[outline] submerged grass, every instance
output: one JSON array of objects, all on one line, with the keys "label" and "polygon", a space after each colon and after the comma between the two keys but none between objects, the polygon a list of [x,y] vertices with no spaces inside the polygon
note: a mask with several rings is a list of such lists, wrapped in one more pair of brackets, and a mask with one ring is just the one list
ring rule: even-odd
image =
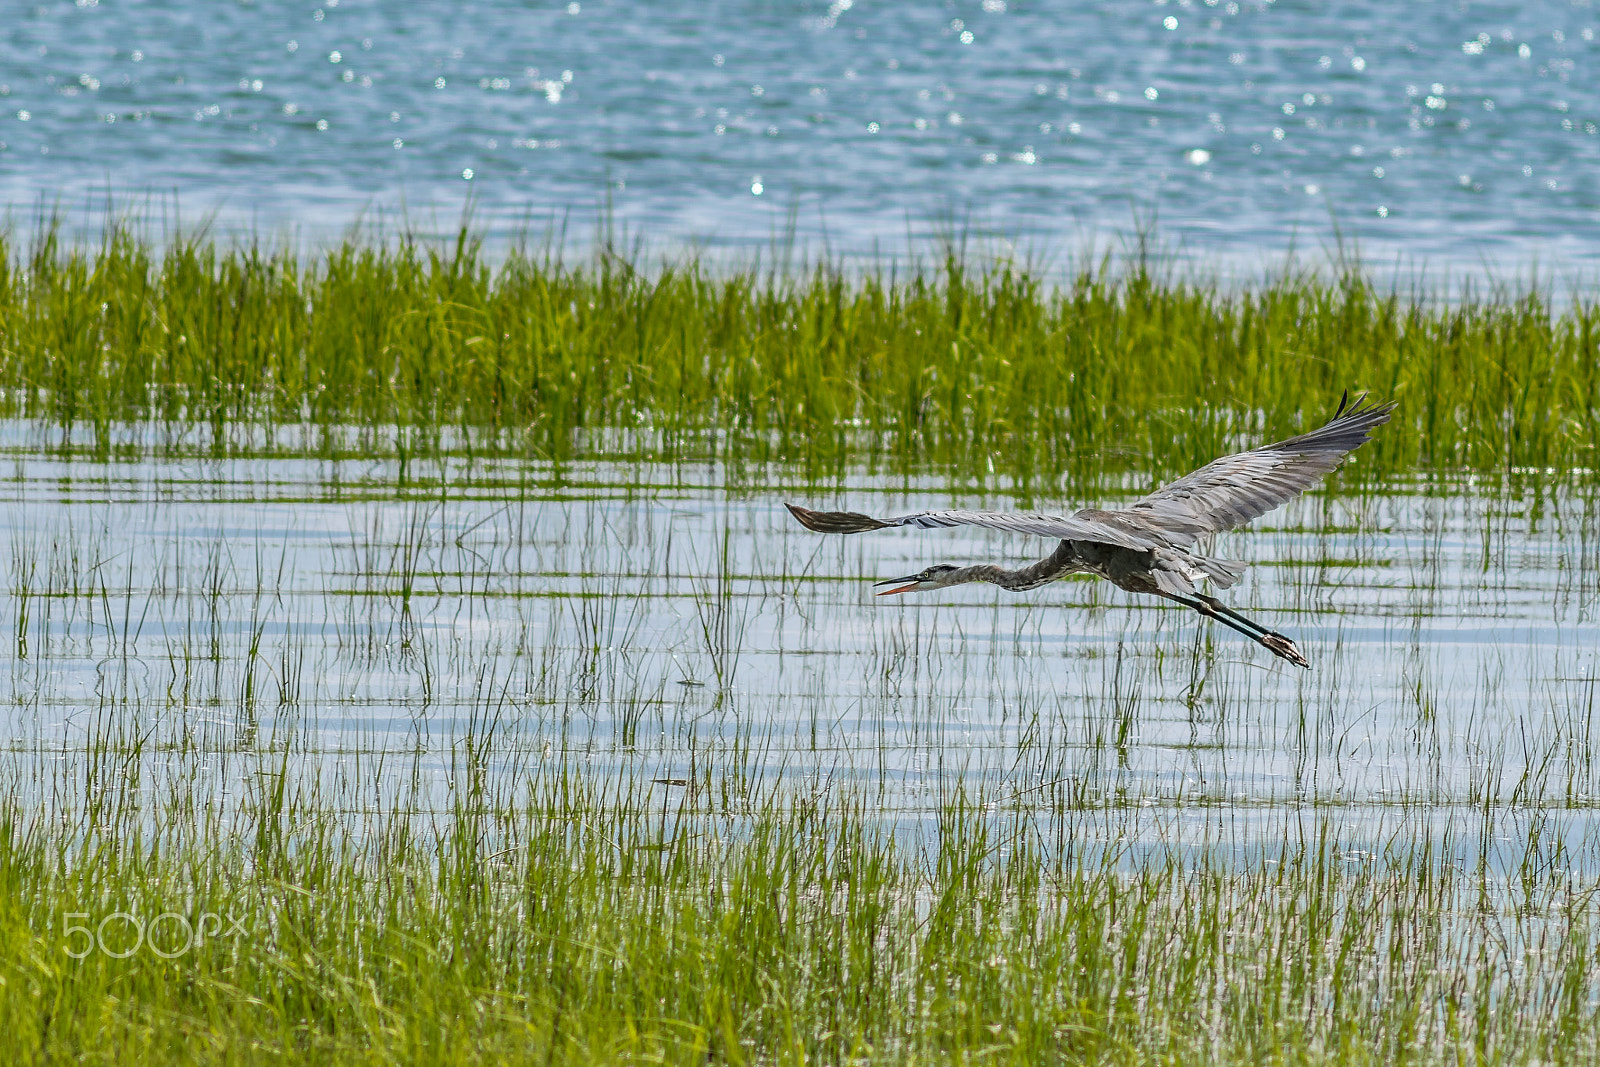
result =
[{"label": "submerged grass", "polygon": [[29,248],[0,244],[0,414],[36,420],[105,455],[115,447],[115,427],[152,423],[209,430],[206,447],[221,453],[251,447],[249,430],[310,429],[321,450],[353,447],[411,457],[448,447],[559,458],[587,453],[782,461],[825,475],[853,461],[977,479],[996,471],[1028,489],[1090,486],[1107,474],[1164,475],[1189,469],[1246,440],[1285,434],[1319,422],[1348,386],[1402,401],[1397,421],[1351,468],[1367,479],[1414,472],[1552,470],[1593,481],[1600,433],[1600,304],[1579,297],[1559,312],[1535,289],[1447,301],[1375,288],[1360,272],[1287,274],[1243,290],[1184,280],[1145,256],[1082,270],[1060,287],[1010,262],[976,267],[953,255],[916,277],[846,276],[836,269],[713,272],[692,261],[647,266],[607,250],[580,263],[518,248],[493,263],[465,228],[452,245],[350,239],[317,255],[195,237],[155,244],[114,226],[98,246],[65,245],[49,227]]}]

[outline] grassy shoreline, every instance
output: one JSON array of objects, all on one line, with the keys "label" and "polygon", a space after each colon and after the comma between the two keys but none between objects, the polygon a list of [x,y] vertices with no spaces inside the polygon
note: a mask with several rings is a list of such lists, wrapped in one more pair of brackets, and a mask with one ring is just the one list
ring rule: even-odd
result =
[{"label": "grassy shoreline", "polygon": [[180,786],[156,814],[115,773],[115,751],[74,757],[70,772],[91,788],[56,819],[29,818],[12,807],[0,821],[0,1021],[23,1062],[434,1062],[653,1063],[1012,1062],[1335,1063],[1592,1062],[1600,1027],[1592,970],[1599,882],[1540,861],[1565,847],[1550,824],[1509,878],[1471,859],[1472,842],[1512,829],[1463,811],[1463,832],[1435,836],[1398,813],[1392,850],[1350,852],[1336,811],[1288,814],[1280,843],[1242,861],[1222,839],[1214,849],[1132,851],[1124,840],[1142,808],[1083,806],[1068,787],[1035,791],[1026,799],[950,792],[928,813],[924,832],[897,832],[868,799],[839,790],[791,795],[786,789],[708,773],[685,788],[595,779],[561,762],[533,768],[522,791],[489,785],[474,752],[490,741],[466,736],[458,744],[456,803],[446,812],[351,802],[288,783],[286,754],[241,755],[260,782],[227,817]]},{"label": "grassy shoreline", "polygon": [[121,425],[205,426],[214,453],[248,448],[249,431],[296,427],[323,452],[357,449],[422,456],[446,447],[560,459],[630,449],[664,460],[734,455],[752,463],[782,462],[824,476],[854,462],[978,481],[999,472],[1028,492],[1086,488],[1106,476],[1158,477],[1184,471],[1238,445],[1288,434],[1322,420],[1347,386],[1401,401],[1398,419],[1345,476],[1365,483],[1403,474],[1548,472],[1585,483],[1600,480],[1600,305],[1580,295],[1559,312],[1535,291],[1448,302],[1378,290],[1353,271],[1332,279],[1297,274],[1242,291],[1164,278],[1148,262],[1104,263],[1055,288],[1013,264],[946,261],[928,276],[847,278],[835,271],[713,273],[692,262],[646,266],[606,252],[578,264],[517,249],[493,263],[465,229],[452,246],[350,240],[308,259],[292,249],[222,244],[202,237],[157,246],[114,228],[99,246],[65,245],[49,230],[26,250],[0,241],[0,416],[35,420],[109,456]]}]

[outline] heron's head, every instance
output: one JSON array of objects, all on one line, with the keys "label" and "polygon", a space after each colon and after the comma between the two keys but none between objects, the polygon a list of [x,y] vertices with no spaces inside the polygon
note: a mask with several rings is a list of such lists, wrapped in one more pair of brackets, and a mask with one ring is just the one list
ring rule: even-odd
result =
[{"label": "heron's head", "polygon": [[960,568],[946,563],[931,566],[916,574],[874,583],[880,586],[887,585],[896,587],[880,591],[877,595],[885,595],[942,588],[954,584],[961,584],[954,579]]}]

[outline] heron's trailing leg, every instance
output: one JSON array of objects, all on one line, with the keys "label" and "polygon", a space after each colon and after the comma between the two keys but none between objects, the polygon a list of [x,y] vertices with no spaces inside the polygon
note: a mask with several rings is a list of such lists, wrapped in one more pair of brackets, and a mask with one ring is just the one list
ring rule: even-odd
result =
[{"label": "heron's trailing leg", "polygon": [[1278,656],[1298,665],[1309,669],[1310,665],[1295,645],[1292,640],[1281,634],[1266,628],[1224,605],[1214,597],[1202,594],[1189,595],[1177,594],[1161,594],[1168,598],[1192,608],[1202,615],[1221,623],[1252,639]]},{"label": "heron's trailing leg", "polygon": [[1225,605],[1215,597],[1197,593],[1196,597],[1217,612],[1254,628],[1269,636],[1284,637],[1275,631],[1268,630]]}]

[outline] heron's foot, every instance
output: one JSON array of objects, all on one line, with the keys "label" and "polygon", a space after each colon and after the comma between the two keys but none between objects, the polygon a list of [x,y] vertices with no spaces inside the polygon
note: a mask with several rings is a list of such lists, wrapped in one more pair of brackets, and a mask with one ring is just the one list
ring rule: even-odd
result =
[{"label": "heron's foot", "polygon": [[1276,655],[1304,668],[1310,669],[1310,664],[1301,653],[1292,640],[1281,634],[1274,632],[1267,632],[1258,639],[1260,644],[1267,648]]}]

